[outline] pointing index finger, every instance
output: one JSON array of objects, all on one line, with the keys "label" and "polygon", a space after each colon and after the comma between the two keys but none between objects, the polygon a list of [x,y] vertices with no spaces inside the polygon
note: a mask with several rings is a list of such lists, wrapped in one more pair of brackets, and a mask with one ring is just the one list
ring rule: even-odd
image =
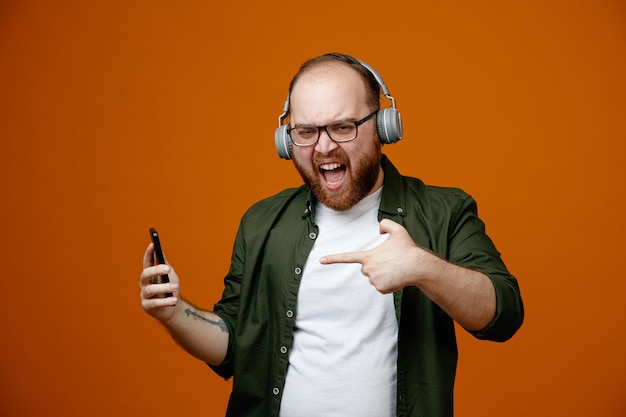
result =
[{"label": "pointing index finger", "polygon": [[346,252],[346,253],[327,255],[320,258],[320,263],[324,264],[345,263],[362,263],[362,252]]}]

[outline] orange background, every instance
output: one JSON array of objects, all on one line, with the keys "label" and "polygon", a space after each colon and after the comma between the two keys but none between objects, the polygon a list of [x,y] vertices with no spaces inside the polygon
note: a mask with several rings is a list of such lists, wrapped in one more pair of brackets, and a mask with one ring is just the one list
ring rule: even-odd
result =
[{"label": "orange background", "polygon": [[625,229],[626,6],[620,1],[372,1],[260,2],[70,1],[48,2],[5,0],[0,3],[1,272],[2,276],[0,382],[1,416],[223,415],[230,387],[198,361],[186,355],[140,307],[137,281],[150,225],[160,230],[166,254],[183,279],[183,293],[196,303],[210,309],[220,293],[238,220],[250,203],[301,182],[290,162],[278,160],[272,140],[290,79],[302,61],[323,52],[342,51],[364,59],[380,72],[396,99],[404,120],[405,140],[384,149],[401,171],[432,184],[461,186],[478,200],[480,213],[511,271],[519,278],[527,311],[525,325],[508,344],[480,342],[459,332],[460,356],[455,405],[458,416],[625,416],[626,349],[623,264]]}]

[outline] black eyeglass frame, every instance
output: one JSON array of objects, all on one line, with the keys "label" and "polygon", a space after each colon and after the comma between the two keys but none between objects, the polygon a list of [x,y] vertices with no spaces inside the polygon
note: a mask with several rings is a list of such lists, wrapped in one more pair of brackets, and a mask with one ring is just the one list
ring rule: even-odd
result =
[{"label": "black eyeglass frame", "polygon": [[[357,121],[351,122],[350,121],[334,122],[327,125],[321,126],[302,126],[290,127],[287,129],[287,133],[289,136],[292,143],[297,146],[302,147],[312,146],[316,145],[319,141],[321,134],[322,130],[326,131],[329,138],[333,141],[337,143],[345,143],[354,140],[358,137],[358,126],[363,124],[369,120],[380,111],[378,109],[363,118]],[[354,123],[355,127],[355,134],[354,138],[338,140],[334,139],[330,133],[327,128],[331,126],[345,123]],[[304,127],[309,128],[316,128],[318,133],[317,138],[315,141],[309,144],[300,144],[295,141],[291,133],[295,129]]]}]

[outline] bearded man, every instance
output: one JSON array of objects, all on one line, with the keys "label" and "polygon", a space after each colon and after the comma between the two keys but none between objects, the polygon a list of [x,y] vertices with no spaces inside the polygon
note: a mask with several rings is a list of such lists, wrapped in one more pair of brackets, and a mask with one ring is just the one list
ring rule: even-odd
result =
[{"label": "bearded man", "polygon": [[[399,115],[380,108],[380,91],[388,95],[381,77],[368,65],[348,55],[332,53],[305,62],[290,84],[289,95],[277,134],[277,149],[282,157],[292,159],[305,184],[279,193],[253,205],[244,215],[238,231],[222,297],[211,311],[200,310],[180,295],[180,279],[170,265],[153,265],[153,244],[148,246],[140,279],[142,305],[146,312],[161,322],[180,345],[224,378],[234,377],[227,415],[244,417],[269,416],[293,417],[356,416],[362,417],[423,416],[453,416],[453,390],[457,359],[454,321],[479,339],[507,341],[523,323],[523,306],[517,281],[508,271],[477,214],[475,200],[459,189],[428,186],[418,179],[401,175],[382,152],[382,145],[402,138]],[[155,277],[169,273],[170,283],[155,284]]]}]

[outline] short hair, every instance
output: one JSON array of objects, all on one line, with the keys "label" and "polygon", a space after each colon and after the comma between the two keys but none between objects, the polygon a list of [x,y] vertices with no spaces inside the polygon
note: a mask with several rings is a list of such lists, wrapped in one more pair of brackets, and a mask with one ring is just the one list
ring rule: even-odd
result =
[{"label": "short hair", "polygon": [[355,70],[359,75],[363,81],[366,88],[367,101],[373,110],[378,110],[380,107],[380,86],[376,78],[369,69],[368,69],[357,59],[349,55],[334,52],[322,55],[311,59],[303,63],[289,85],[289,97],[296,83],[303,74],[314,68],[324,64],[336,62],[346,64]]}]

